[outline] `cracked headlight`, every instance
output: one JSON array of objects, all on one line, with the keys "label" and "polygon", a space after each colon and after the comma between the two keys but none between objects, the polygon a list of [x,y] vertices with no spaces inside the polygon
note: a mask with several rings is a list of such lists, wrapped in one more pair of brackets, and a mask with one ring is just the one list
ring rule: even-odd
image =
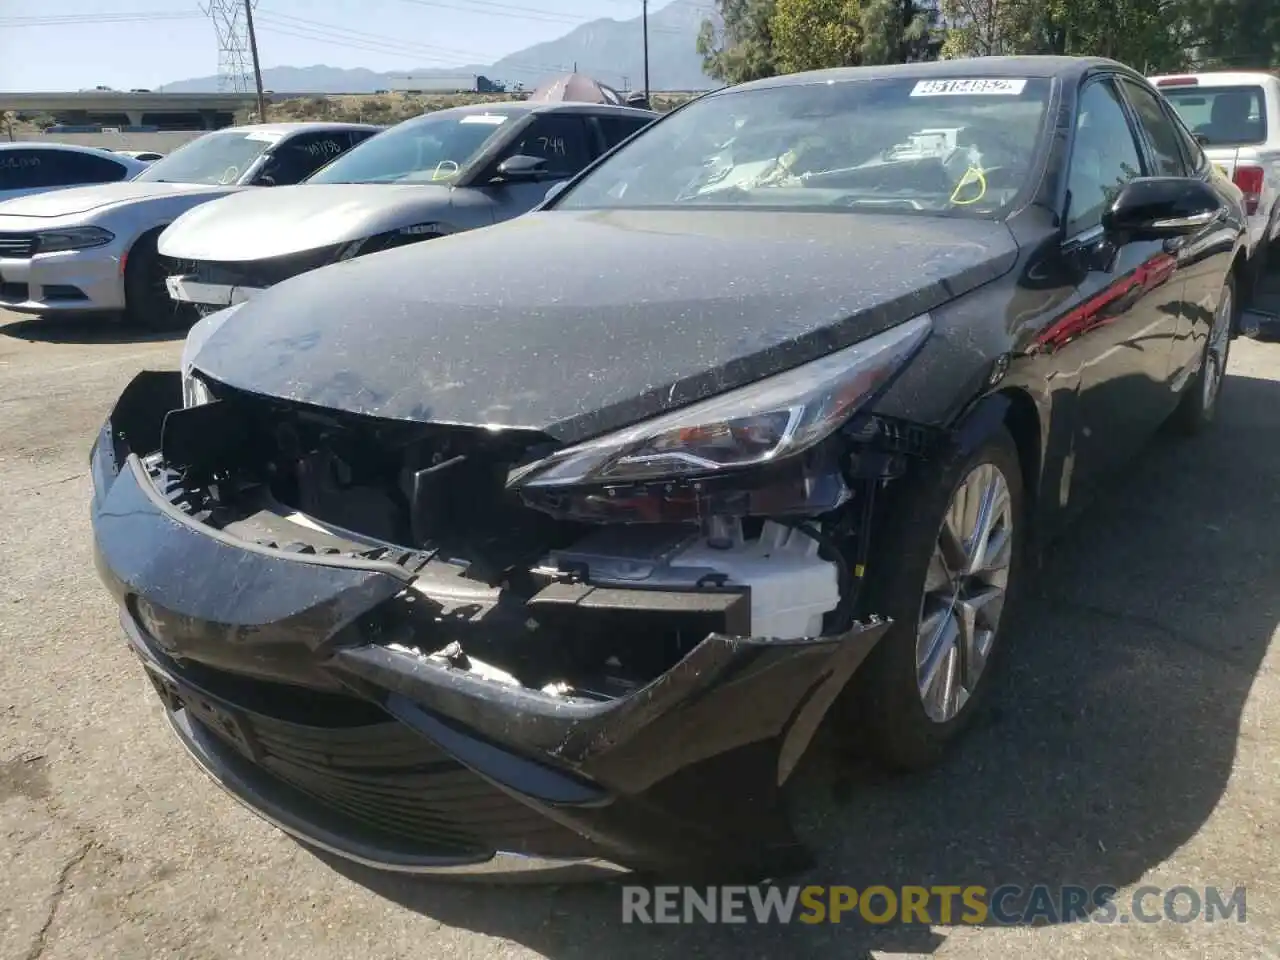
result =
[{"label": "cracked headlight", "polygon": [[866,340],[796,368],[557,453],[513,473],[509,483],[529,490],[602,484],[621,484],[671,478],[715,475],[721,472],[774,462],[812,447],[835,432],[856,410],[874,396],[923,343],[933,326],[927,313]]},{"label": "cracked headlight", "polygon": [[86,249],[106,245],[115,239],[115,235],[106,229],[93,226],[84,226],[36,232],[35,253],[45,253]]}]

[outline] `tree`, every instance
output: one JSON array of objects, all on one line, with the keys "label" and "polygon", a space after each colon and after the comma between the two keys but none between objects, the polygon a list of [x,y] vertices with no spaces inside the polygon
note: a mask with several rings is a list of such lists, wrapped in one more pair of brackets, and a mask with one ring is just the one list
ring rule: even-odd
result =
[{"label": "tree", "polygon": [[715,0],[720,24],[708,19],[703,21],[697,42],[697,51],[703,57],[704,71],[710,76],[731,84],[771,76],[776,73],[771,22],[777,0]]},{"label": "tree", "polygon": [[1072,55],[1094,55],[1112,58],[1145,72],[1179,68],[1184,65],[1187,40],[1186,0],[1052,0],[1046,9],[1054,34],[1060,45],[1044,52],[1060,52]]},{"label": "tree", "polygon": [[[1031,0],[941,0],[941,12],[947,26],[942,55],[948,58],[975,56],[1007,55],[1045,52],[1045,7]],[[1076,0],[1063,0],[1064,4]]]},{"label": "tree", "polygon": [[936,33],[938,18],[938,0],[863,0],[861,7],[861,20],[863,35],[862,62],[866,64],[900,63],[937,59],[940,43]]},{"label": "tree", "polygon": [[1047,0],[941,0],[941,9],[947,32],[943,52],[946,57],[1023,54],[1056,54],[1102,56],[1121,61],[1143,72],[1182,67],[1187,23],[1184,9],[1188,3],[1213,0]]},{"label": "tree", "polygon": [[863,43],[862,16],[859,0],[776,0],[776,7],[770,23],[775,63],[780,72],[790,72],[861,64]]},{"label": "tree", "polygon": [[1191,60],[1201,67],[1272,70],[1280,60],[1280,6],[1273,0],[1177,0],[1178,12],[1184,28],[1184,42]]}]

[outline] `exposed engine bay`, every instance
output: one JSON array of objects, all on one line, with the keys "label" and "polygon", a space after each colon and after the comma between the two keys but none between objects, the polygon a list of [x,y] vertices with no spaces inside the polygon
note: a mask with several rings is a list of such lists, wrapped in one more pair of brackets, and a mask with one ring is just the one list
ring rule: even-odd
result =
[{"label": "exposed engine bay", "polygon": [[879,488],[904,470],[906,457],[922,454],[930,439],[918,429],[864,416],[814,454],[746,479],[604,487],[575,498],[541,497],[508,489],[512,468],[546,453],[550,441],[538,434],[380,420],[263,398],[214,384],[212,401],[171,412],[165,421],[160,452],[144,461],[161,493],[199,520],[241,540],[289,550],[396,560],[418,576],[396,601],[378,612],[376,632],[390,649],[501,683],[564,698],[607,700],[626,695],[668,670],[712,632],[789,640],[840,632],[853,622],[865,566],[873,502]]}]

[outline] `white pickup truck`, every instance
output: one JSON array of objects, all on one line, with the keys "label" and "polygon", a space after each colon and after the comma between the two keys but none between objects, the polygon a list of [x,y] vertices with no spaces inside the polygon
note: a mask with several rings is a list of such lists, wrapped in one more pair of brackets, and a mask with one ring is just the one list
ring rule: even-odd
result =
[{"label": "white pickup truck", "polygon": [[1270,254],[1280,260],[1280,144],[1280,77],[1269,73],[1234,71],[1155,76],[1149,78],[1184,120],[1203,145],[1206,155],[1242,190],[1249,219],[1249,245],[1254,279],[1260,277]]}]

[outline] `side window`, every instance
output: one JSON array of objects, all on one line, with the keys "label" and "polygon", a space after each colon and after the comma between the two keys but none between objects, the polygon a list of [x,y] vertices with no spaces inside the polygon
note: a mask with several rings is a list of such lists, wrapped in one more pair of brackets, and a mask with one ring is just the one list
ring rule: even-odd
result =
[{"label": "side window", "polygon": [[287,185],[296,184],[348,149],[351,143],[349,135],[346,131],[298,134],[277,145],[265,162],[259,178],[268,177],[277,185]]},{"label": "side window", "polygon": [[517,142],[508,147],[506,155],[525,155],[544,158],[547,162],[547,169],[552,175],[571,176],[583,169],[590,160],[594,151],[589,145],[588,130],[582,117],[564,114],[543,114],[536,117]]},{"label": "side window", "polygon": [[52,151],[17,149],[0,151],[0,190],[28,189],[47,185],[44,180],[49,172],[45,169],[48,156]]},{"label": "side window", "polygon": [[1070,236],[1098,225],[1105,209],[1129,180],[1143,175],[1143,165],[1133,131],[1115,90],[1109,81],[1089,83],[1078,99],[1075,136],[1068,179],[1067,235]]},{"label": "side window", "polygon": [[1174,127],[1188,164],[1188,170],[1194,174],[1202,174],[1206,172],[1209,166],[1209,162],[1200,143],[1189,129],[1186,123],[1177,112],[1166,101],[1162,106]]},{"label": "side window", "polygon": [[1186,176],[1187,172],[1177,131],[1164,110],[1157,96],[1152,90],[1128,80],[1122,80],[1125,92],[1137,115],[1151,145],[1155,167],[1152,173],[1157,176]]},{"label": "side window", "polygon": [[596,118],[603,135],[605,151],[610,150],[618,144],[649,124],[651,120],[647,118],[640,118],[613,116],[601,116]]},{"label": "side window", "polygon": [[125,179],[129,170],[121,164],[108,158],[70,151],[60,151],[57,165],[64,183],[89,184],[115,182]]}]

